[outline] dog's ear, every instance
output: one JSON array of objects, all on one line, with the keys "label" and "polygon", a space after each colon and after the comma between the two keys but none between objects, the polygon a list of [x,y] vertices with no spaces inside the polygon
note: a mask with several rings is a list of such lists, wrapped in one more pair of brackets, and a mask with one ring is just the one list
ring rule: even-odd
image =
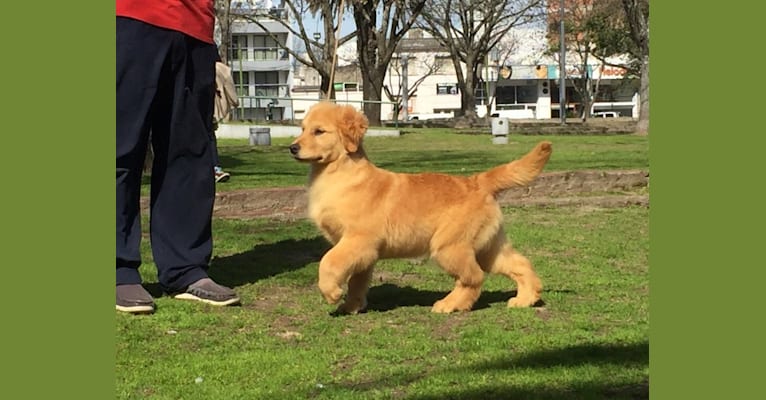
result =
[{"label": "dog's ear", "polygon": [[346,150],[350,153],[355,153],[358,149],[362,141],[362,139],[368,128],[368,121],[367,117],[352,106],[348,105],[340,106],[339,113],[339,129],[342,142]]}]

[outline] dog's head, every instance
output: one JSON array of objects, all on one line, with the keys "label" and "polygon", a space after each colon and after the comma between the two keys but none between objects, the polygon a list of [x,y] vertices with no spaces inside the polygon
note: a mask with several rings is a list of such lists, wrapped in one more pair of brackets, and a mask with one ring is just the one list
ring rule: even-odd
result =
[{"label": "dog's head", "polygon": [[302,122],[302,132],[289,147],[290,152],[296,160],[322,164],[328,164],[347,154],[354,154],[361,150],[362,139],[368,127],[368,120],[364,115],[352,106],[348,105],[338,105],[324,100],[311,107]]}]

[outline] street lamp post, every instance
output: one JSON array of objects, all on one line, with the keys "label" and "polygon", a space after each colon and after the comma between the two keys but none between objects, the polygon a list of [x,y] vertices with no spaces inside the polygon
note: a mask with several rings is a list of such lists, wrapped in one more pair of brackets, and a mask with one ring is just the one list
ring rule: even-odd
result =
[{"label": "street lamp post", "polygon": [[402,115],[403,121],[408,121],[408,58],[408,53],[401,54],[402,77],[401,78],[402,93],[401,97],[402,109]]},{"label": "street lamp post", "polygon": [[559,76],[560,74],[559,91],[560,117],[562,126],[566,124],[566,94],[565,89],[566,69],[565,71],[566,64],[565,59],[566,55],[565,44],[565,38],[564,19],[565,15],[564,8],[564,0],[560,0],[560,49]]},{"label": "street lamp post", "polygon": [[[313,33],[313,37],[316,42],[317,42],[321,39],[321,35],[318,31]],[[320,99],[321,97],[321,87],[320,87],[318,91],[318,95]],[[316,77],[314,77],[314,80],[316,84]],[[321,86],[321,81],[320,80],[320,84]]]}]

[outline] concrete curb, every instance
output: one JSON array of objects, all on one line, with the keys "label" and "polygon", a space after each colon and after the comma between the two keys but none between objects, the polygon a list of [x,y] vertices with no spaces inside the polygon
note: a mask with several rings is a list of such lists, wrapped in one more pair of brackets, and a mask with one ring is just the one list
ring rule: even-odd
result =
[{"label": "concrete curb", "polygon": [[[277,137],[281,138],[288,137],[298,137],[302,129],[297,126],[275,125],[250,125],[228,124],[220,124],[216,132],[216,138],[249,138],[250,132],[250,128],[269,128],[271,137]],[[389,136],[396,137],[400,136],[400,130],[396,129],[387,129],[369,128],[365,136]]]}]

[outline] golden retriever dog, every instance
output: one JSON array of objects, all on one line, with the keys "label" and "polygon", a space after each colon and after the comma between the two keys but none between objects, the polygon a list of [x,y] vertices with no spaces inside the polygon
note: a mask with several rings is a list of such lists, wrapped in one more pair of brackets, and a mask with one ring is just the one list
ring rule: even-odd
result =
[{"label": "golden retriever dog", "polygon": [[302,121],[302,132],[288,148],[294,159],[310,164],[308,191],[308,215],[333,246],[320,260],[318,286],[327,303],[338,304],[343,294],[343,287],[347,285],[347,296],[336,312],[346,314],[364,311],[374,265],[381,258],[415,258],[429,255],[442,268],[455,279],[455,287],[448,295],[434,304],[431,311],[441,313],[471,310],[479,296],[486,272],[502,274],[516,282],[517,294],[507,302],[508,307],[529,307],[540,301],[542,285],[529,260],[512,248],[502,227],[503,216],[496,200],[498,193],[514,186],[528,184],[541,173],[552,152],[551,142],[541,142],[522,158],[471,176],[454,176],[436,173],[403,174],[391,172],[377,167],[368,159],[362,146],[362,139],[368,128],[367,118],[353,107],[321,102],[313,106]]}]

